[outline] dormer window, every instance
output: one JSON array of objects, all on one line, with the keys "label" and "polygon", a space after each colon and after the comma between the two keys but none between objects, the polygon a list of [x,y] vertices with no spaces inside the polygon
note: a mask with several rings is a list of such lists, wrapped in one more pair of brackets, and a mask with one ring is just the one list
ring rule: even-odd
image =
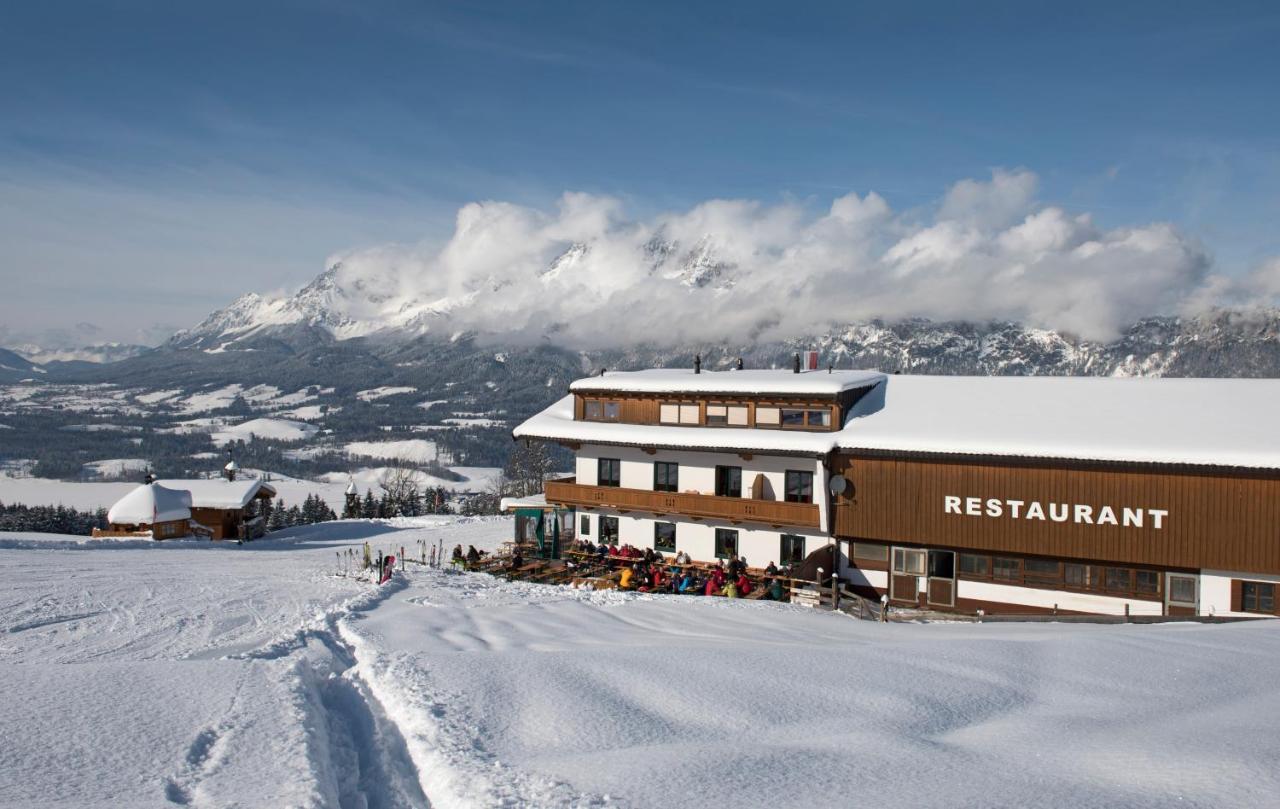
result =
[{"label": "dormer window", "polygon": [[714,404],[708,404],[706,408],[706,426],[748,426],[748,408],[744,405]]},{"label": "dormer window", "polygon": [[700,422],[699,404],[687,402],[662,402],[659,409],[659,420],[661,424],[674,424],[698,426]]},{"label": "dormer window", "polygon": [[588,399],[584,401],[583,412],[583,420],[598,421],[618,421],[620,413],[620,404],[616,401]]}]

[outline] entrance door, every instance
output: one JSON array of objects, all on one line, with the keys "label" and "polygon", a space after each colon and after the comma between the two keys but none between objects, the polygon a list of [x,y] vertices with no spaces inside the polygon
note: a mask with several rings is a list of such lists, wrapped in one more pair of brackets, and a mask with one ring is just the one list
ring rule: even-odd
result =
[{"label": "entrance door", "polygon": [[925,574],[926,555],[924,549],[894,548],[890,578],[890,598],[894,601],[918,604],[918,578]]},{"label": "entrance door", "polygon": [[956,583],[955,579],[956,561],[956,552],[941,550],[929,550],[928,555],[928,574],[926,590],[926,600],[930,606],[955,607]]},{"label": "entrance door", "polygon": [[1170,616],[1193,616],[1198,614],[1198,577],[1191,574],[1170,573],[1166,573],[1165,602],[1165,615]]}]

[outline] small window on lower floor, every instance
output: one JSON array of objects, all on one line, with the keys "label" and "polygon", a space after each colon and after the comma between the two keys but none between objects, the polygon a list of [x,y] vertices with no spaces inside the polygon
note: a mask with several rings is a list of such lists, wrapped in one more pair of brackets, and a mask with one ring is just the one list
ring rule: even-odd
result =
[{"label": "small window on lower floor", "polygon": [[1136,592],[1142,594],[1155,595],[1160,592],[1160,574],[1154,571],[1138,570],[1135,577],[1135,588]]},{"label": "small window on lower floor", "polygon": [[959,563],[959,570],[962,575],[982,577],[987,577],[990,573],[990,557],[982,555],[966,554],[960,554]]},{"label": "small window on lower floor", "polygon": [[715,554],[718,559],[726,559],[737,558],[738,554],[738,531],[730,529],[721,529],[717,528],[715,532]]},{"label": "small window on lower floor", "polygon": [[783,565],[799,564],[805,559],[805,538],[797,535],[782,534],[781,538],[779,563]]},{"label": "small window on lower floor", "polygon": [[1021,567],[1021,560],[1013,558],[997,557],[993,557],[993,578],[1011,581],[1020,581],[1022,572]]},{"label": "small window on lower floor", "polygon": [[1169,577],[1169,601],[1185,604],[1196,604],[1196,579],[1189,576],[1177,575]]},{"label": "small window on lower floor", "polygon": [[1041,582],[1056,581],[1061,578],[1061,563],[1056,561],[1039,559],[1026,559],[1023,563],[1024,576],[1028,579],[1034,579]]},{"label": "small window on lower floor", "polygon": [[676,553],[676,524],[667,522],[656,522],[654,525],[654,549],[658,551],[672,553]]},{"label": "small window on lower floor", "polygon": [[580,529],[579,534],[584,537],[590,535],[590,518],[586,515],[582,515],[580,519]]},{"label": "small window on lower floor", "polygon": [[1132,583],[1134,570],[1126,568],[1119,568],[1107,567],[1105,575],[1105,589],[1109,591],[1122,592],[1129,592],[1134,588]]},{"label": "small window on lower floor", "polygon": [[851,550],[852,555],[854,559],[882,562],[888,562],[889,546],[871,543],[857,542],[853,542]]},{"label": "small window on lower floor", "polygon": [[1275,595],[1276,585],[1272,583],[1252,582],[1241,582],[1242,611],[1270,614],[1275,614]]},{"label": "small window on lower floor", "polygon": [[599,521],[599,534],[600,542],[604,544],[617,545],[619,540],[619,522],[617,517],[600,516]]},{"label": "small window on lower floor", "polygon": [[1088,566],[1080,564],[1075,564],[1069,563],[1064,565],[1064,583],[1069,586],[1082,588],[1087,587],[1089,583],[1088,572]]}]

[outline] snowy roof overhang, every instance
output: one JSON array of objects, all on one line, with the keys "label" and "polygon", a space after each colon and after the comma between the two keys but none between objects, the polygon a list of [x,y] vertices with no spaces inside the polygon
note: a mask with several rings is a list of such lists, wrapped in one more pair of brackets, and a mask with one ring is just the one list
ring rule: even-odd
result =
[{"label": "snowy roof overhang", "polygon": [[639,371],[609,372],[602,375],[576,380],[569,386],[572,393],[636,393],[690,395],[793,396],[804,396],[824,398],[834,397],[847,390],[872,386],[886,377],[881,372],[856,370],[829,371],[825,370],[795,373],[790,370],[751,370],[703,371],[697,374],[691,369],[652,369]]},{"label": "snowy roof overhang", "polygon": [[1134,463],[1280,469],[1280,430],[1275,426],[1280,380],[1059,377],[957,377],[896,375],[859,402],[835,439],[841,449]]},{"label": "snowy roof overhang", "polygon": [[825,456],[833,449],[836,432],[806,432],[740,428],[621,424],[613,422],[575,421],[573,397],[568,395],[512,430],[516,439],[537,439],[571,443],[631,446],[660,449],[695,449],[711,451],[746,452],[810,456]]},{"label": "snowy roof overhang", "polygon": [[190,493],[191,507],[228,510],[243,509],[256,495],[275,496],[276,490],[268,484],[256,479],[238,479],[233,482],[220,477],[210,479],[176,479],[159,481],[165,486],[175,489],[184,489]]},{"label": "snowy roof overhang", "polygon": [[114,504],[108,512],[108,523],[119,525],[153,525],[157,523],[177,521],[190,519],[191,497],[187,491],[164,486],[159,483],[145,484],[132,490]]}]

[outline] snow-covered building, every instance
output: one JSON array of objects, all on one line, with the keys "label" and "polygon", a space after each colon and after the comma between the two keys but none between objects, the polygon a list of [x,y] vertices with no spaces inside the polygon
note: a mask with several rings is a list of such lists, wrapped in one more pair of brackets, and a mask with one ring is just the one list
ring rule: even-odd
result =
[{"label": "snow-covered building", "polygon": [[873,371],[736,371],[665,370],[611,373],[573,382],[568,396],[516,428],[516,438],[557,441],[576,452],[576,477],[547,483],[547,502],[576,510],[579,534],[708,560],[743,554],[751,565],[792,562],[833,543],[840,577],[869,597],[888,596],[895,604],[974,612],[1245,615],[1280,614],[1280,433],[1273,424],[1280,380],[1251,380],[888,376]]},{"label": "snow-covered building", "polygon": [[[276,496],[275,489],[260,479],[232,479],[228,477],[208,479],[167,479],[141,485],[127,494],[110,509],[108,516],[110,527],[105,534],[151,532],[156,539],[179,537],[194,533],[214,539],[247,539],[262,535],[261,517],[248,517],[249,504],[256,500],[268,501]],[[166,515],[167,519],[157,521],[132,519],[149,515],[153,506],[158,515]]]},{"label": "snow-covered building", "polygon": [[187,536],[190,532],[191,510],[191,496],[189,492],[157,483],[139,485],[114,504],[108,511],[108,527],[106,531],[94,530],[94,536],[151,535],[155,540]]}]

